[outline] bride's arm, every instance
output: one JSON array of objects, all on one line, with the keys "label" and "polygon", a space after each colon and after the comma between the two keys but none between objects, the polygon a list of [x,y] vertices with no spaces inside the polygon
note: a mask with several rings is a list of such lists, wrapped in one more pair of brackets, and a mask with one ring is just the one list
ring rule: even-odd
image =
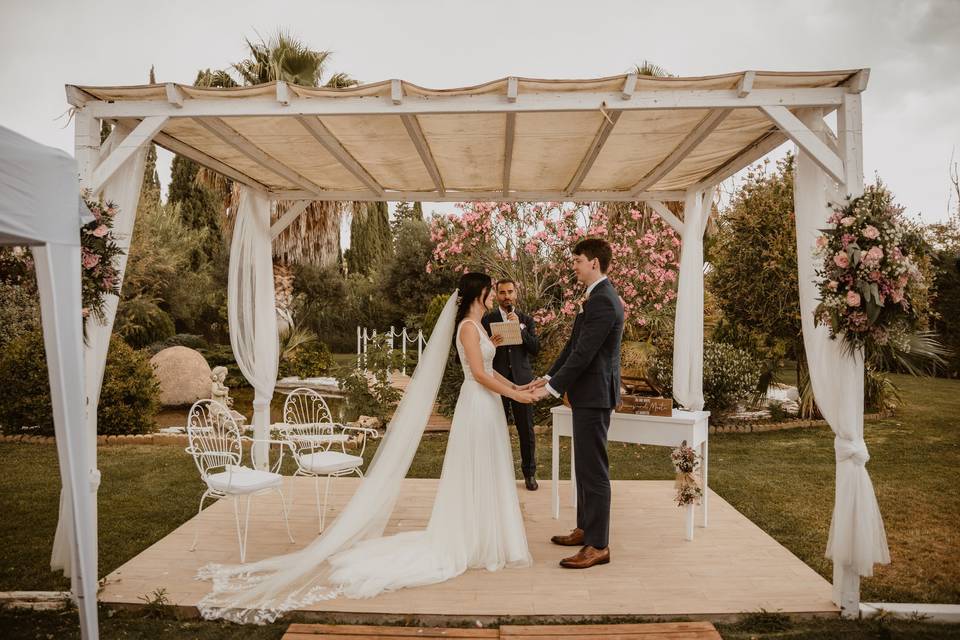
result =
[{"label": "bride's arm", "polygon": [[514,383],[507,379],[498,372],[494,370],[493,374],[495,378],[503,384],[509,387],[513,390],[515,390],[519,387]]},{"label": "bride's arm", "polygon": [[512,384],[494,372],[493,376],[486,372],[483,365],[479,331],[472,323],[464,323],[460,328],[460,339],[463,346],[468,365],[475,380],[492,391],[522,403],[530,403],[534,400],[532,392],[515,390]]}]

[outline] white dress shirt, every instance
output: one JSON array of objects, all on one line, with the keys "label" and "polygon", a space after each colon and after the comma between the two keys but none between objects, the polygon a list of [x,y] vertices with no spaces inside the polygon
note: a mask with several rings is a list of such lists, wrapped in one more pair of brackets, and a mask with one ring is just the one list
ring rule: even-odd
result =
[{"label": "white dress shirt", "polygon": [[[586,288],[586,297],[589,297],[595,287],[601,282],[607,279],[607,276],[602,276]],[[560,394],[555,390],[548,384],[545,387],[547,391],[557,398],[560,398]],[[550,377],[548,374],[543,377],[549,381]]]}]

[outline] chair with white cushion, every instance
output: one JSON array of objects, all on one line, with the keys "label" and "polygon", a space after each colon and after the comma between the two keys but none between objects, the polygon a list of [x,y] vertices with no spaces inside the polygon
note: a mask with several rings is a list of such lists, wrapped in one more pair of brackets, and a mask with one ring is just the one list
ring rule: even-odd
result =
[{"label": "chair with white cushion", "polygon": [[[280,438],[288,443],[298,467],[294,475],[314,477],[315,493],[320,531],[323,529],[331,479],[349,475],[363,477],[362,466],[364,462],[363,456],[368,438],[376,438],[380,435],[375,429],[347,426],[334,422],[327,403],[316,390],[299,387],[290,393],[284,403],[283,422],[280,426]],[[321,504],[319,488],[319,477],[326,477],[323,499]],[[347,444],[355,441],[360,449],[356,454],[347,452]]]},{"label": "chair with white cushion", "polygon": [[[290,532],[285,499],[282,489],[283,477],[278,472],[283,459],[282,450],[273,468],[269,471],[256,469],[241,465],[243,440],[251,440],[242,435],[239,427],[228,409],[218,401],[207,399],[194,403],[188,414],[187,429],[189,444],[186,451],[192,455],[202,478],[207,487],[200,500],[199,515],[207,498],[218,499],[226,497],[232,497],[240,551],[240,561],[244,563],[252,496],[273,492],[280,496],[282,514],[290,542],[294,541]],[[246,497],[246,511],[242,533],[240,522],[239,497]],[[196,548],[199,529],[199,520],[191,550]]]}]

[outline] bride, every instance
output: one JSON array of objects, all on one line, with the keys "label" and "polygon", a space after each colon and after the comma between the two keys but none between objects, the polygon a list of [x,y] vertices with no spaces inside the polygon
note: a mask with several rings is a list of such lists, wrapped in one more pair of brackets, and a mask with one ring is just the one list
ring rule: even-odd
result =
[{"label": "bride", "polygon": [[[473,567],[493,571],[506,567],[525,567],[531,564],[517,493],[511,449],[501,396],[530,404],[534,392],[518,387],[491,368],[496,348],[480,325],[483,314],[493,306],[494,293],[490,276],[480,273],[467,273],[461,278],[457,293],[448,300],[367,474],[339,516],[315,541],[300,551],[245,565],[206,565],[197,577],[214,580],[213,590],[197,604],[203,616],[250,623],[270,623],[285,612],[336,597],[367,598],[385,591],[446,581]],[[456,405],[444,461],[431,516],[426,528],[384,537],[383,532],[435,401],[451,342],[454,338],[465,378]]]}]

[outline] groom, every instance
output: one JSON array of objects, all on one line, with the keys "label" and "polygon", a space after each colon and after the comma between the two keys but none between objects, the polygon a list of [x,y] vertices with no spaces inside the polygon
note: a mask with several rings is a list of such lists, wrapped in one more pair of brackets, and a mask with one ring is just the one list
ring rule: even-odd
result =
[{"label": "groom", "polygon": [[560,397],[566,394],[572,409],[574,456],[577,490],[577,528],[567,535],[554,536],[551,541],[562,546],[583,546],[578,553],[561,561],[560,565],[565,568],[582,569],[610,562],[608,543],[611,494],[606,446],[611,413],[620,401],[620,350],[624,319],[623,307],[617,292],[605,275],[612,259],[611,247],[604,239],[588,238],[577,243],[573,250],[573,267],[578,281],[586,286],[586,300],[575,320],[570,339],[547,375],[531,384],[536,389],[535,396],[538,401],[549,394]]}]

